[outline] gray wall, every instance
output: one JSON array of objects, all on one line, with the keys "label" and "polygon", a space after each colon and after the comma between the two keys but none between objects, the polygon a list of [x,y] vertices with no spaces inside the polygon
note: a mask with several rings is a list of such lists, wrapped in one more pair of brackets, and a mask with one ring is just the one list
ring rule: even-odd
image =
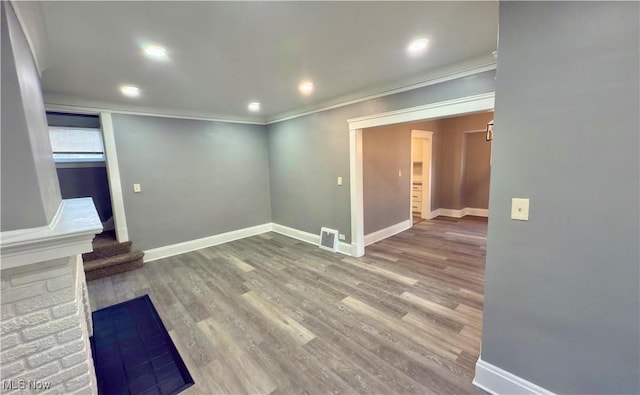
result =
[{"label": "gray wall", "polygon": [[[639,211],[640,49],[639,3],[585,2],[501,2],[499,54],[497,77],[495,133],[487,251],[482,359],[556,393],[639,393],[640,350]],[[530,197],[530,220],[526,222],[509,220],[511,197]]]},{"label": "gray wall", "polygon": [[[431,211],[438,208],[461,209],[466,207],[487,209],[489,196],[490,156],[490,143],[486,142],[484,133],[475,133],[469,134],[464,132],[486,128],[486,124],[493,118],[493,111],[435,120],[414,122],[367,129],[363,130],[364,192],[364,215],[365,235],[408,219],[409,194],[404,192],[404,185],[409,183],[408,179],[398,179],[397,170],[402,168],[404,173],[407,169],[404,164],[410,156],[398,156],[398,149],[405,149],[410,140],[410,131],[414,129],[433,132],[432,154]],[[370,135],[371,131],[377,133],[375,136]]]},{"label": "gray wall", "polygon": [[2,206],[1,217],[1,231],[6,231],[41,226],[51,222],[61,202],[61,196],[51,149],[38,73],[27,42],[9,2],[2,2],[1,41],[2,61],[2,81],[1,158],[1,194]]},{"label": "gray wall", "polygon": [[[406,125],[400,124],[388,126],[363,130],[363,179],[364,201],[364,235],[368,234],[410,219],[409,211],[411,180],[411,131]],[[402,171],[402,177],[398,176],[398,170]]]},{"label": "gray wall", "polygon": [[[308,232],[318,234],[322,226],[337,229],[347,236],[347,243],[351,240],[349,180],[349,160],[348,119],[368,115],[494,91],[494,72],[490,71],[461,79],[446,82],[301,117],[268,125],[272,213],[273,222]],[[344,186],[336,186],[336,176],[343,176]]]},{"label": "gray wall", "polygon": [[[266,130],[264,126],[141,116],[112,114],[113,124],[129,234],[135,248],[144,250],[173,244],[266,223],[271,221]],[[141,183],[142,193],[133,193],[133,183]]]},{"label": "gray wall", "polygon": [[488,209],[489,200],[491,144],[486,141],[486,136],[484,132],[481,133],[471,133],[463,134],[463,169],[462,192],[462,199],[464,207]]},{"label": "gray wall", "polygon": [[[492,112],[480,113],[438,120],[437,130],[435,134],[437,138],[438,162],[438,203],[437,208],[460,209],[467,207],[474,208],[488,208],[489,181],[488,177],[490,144],[485,141],[474,144],[469,150],[470,157],[466,157],[465,146],[465,131],[484,129],[493,116]],[[471,178],[465,181],[467,169],[471,171]],[[482,181],[482,184],[470,185]],[[471,161],[467,166],[465,160]],[[465,186],[465,182],[471,183]],[[464,188],[468,189],[468,195]]]},{"label": "gray wall", "polygon": [[68,199],[84,197],[91,197],[102,222],[106,221],[113,216],[107,173],[104,162],[89,167],[83,166],[74,167],[73,164],[65,164],[64,167],[59,167],[57,171],[61,192],[63,199]]}]

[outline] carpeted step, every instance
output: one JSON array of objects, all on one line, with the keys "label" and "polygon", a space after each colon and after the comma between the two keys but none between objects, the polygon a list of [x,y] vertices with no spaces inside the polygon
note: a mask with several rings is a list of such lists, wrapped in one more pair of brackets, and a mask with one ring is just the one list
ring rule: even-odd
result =
[{"label": "carpeted step", "polygon": [[135,251],[128,253],[85,262],[84,263],[84,269],[86,277],[88,281],[135,269],[144,265],[143,258],[145,252],[139,251]]},{"label": "carpeted step", "polygon": [[116,240],[113,232],[103,232],[95,237],[92,243],[93,248],[93,252],[83,254],[82,257],[84,262],[92,261],[124,254],[131,252],[131,241],[120,243]]}]

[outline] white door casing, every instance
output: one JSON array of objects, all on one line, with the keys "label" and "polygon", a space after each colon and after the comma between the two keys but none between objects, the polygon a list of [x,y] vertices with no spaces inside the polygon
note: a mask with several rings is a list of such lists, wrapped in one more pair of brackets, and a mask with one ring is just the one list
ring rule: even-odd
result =
[{"label": "white door casing", "polygon": [[407,122],[411,122],[479,112],[493,110],[495,101],[495,92],[488,93],[450,100],[394,111],[370,115],[347,120],[349,127],[350,173],[352,255],[358,257],[364,255],[364,239],[363,172],[362,149],[362,130],[366,128],[388,125]]}]

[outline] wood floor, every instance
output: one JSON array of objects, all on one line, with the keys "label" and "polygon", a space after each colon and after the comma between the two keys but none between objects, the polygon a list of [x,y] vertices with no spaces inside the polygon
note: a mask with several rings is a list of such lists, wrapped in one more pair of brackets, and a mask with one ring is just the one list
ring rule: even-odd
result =
[{"label": "wood floor", "polygon": [[374,394],[461,394],[480,393],[471,384],[480,347],[487,219],[471,217],[456,220],[441,218],[419,222],[413,229],[367,247],[365,257],[354,258],[321,250],[315,246],[273,233],[269,233],[149,263],[140,269],[89,282],[92,307],[97,309],[141,295],[149,294],[196,382],[185,394],[332,394],[351,393]]}]

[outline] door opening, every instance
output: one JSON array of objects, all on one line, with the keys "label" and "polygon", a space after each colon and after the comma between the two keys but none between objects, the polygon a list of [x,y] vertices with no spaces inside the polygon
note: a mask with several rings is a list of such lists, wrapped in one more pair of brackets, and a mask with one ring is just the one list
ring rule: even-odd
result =
[{"label": "door opening", "polygon": [[411,185],[410,214],[415,224],[416,220],[432,218],[431,209],[431,203],[432,159],[432,142],[433,132],[418,130],[411,130]]},{"label": "door opening", "polygon": [[61,194],[63,199],[91,197],[93,201],[105,231],[114,230],[113,212],[106,165],[105,149],[99,116],[95,115],[76,114],[48,111],[46,114],[54,160],[56,165]]}]

